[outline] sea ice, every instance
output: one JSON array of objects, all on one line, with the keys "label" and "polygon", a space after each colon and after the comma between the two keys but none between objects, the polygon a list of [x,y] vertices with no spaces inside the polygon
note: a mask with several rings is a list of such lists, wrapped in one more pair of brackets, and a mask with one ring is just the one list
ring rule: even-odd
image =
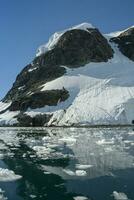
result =
[{"label": "sea ice", "polygon": [[129,200],[126,194],[121,192],[114,191],[113,194],[114,199],[117,200]]}]

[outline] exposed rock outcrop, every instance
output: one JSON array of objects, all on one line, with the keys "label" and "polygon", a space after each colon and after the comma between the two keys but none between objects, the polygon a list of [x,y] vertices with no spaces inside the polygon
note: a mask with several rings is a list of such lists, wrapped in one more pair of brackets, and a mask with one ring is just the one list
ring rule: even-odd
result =
[{"label": "exposed rock outcrop", "polygon": [[134,61],[134,27],[132,27],[123,32],[117,37],[111,38],[110,42],[111,41],[117,43],[121,52],[130,59]]},{"label": "exposed rock outcrop", "polygon": [[18,125],[22,127],[28,127],[32,126],[31,127],[35,126],[36,127],[40,126],[44,126],[50,119],[52,116],[52,114],[45,114],[39,115],[39,114],[33,117],[30,116],[22,113],[21,113],[17,116],[18,124],[16,124],[16,126]]},{"label": "exposed rock outcrop", "polygon": [[66,32],[62,35],[57,43],[53,49],[45,54],[44,57],[44,64],[49,65],[57,64],[60,65],[64,65],[72,68],[82,66],[90,62],[105,62],[113,56],[113,51],[107,41],[102,35],[99,31],[98,29],[88,29],[88,31],[80,30],[75,29],[77,30],[71,30]]},{"label": "exposed rock outcrop", "polygon": [[69,96],[69,94],[67,90],[63,89],[61,90],[53,90],[41,92],[37,92],[29,96],[24,96],[12,102],[11,106],[9,108],[10,111],[15,111],[19,110],[21,111],[25,111],[29,108],[33,109],[40,108],[46,106],[55,106],[59,103],[66,100]]},{"label": "exposed rock outcrop", "polygon": [[[17,77],[16,80],[11,89],[7,94],[4,99],[5,102],[10,101],[15,101],[19,99],[30,95],[31,94],[37,92],[35,91],[40,91],[40,86],[45,83],[52,80],[57,78],[63,75],[66,71],[64,67],[60,67],[56,66],[48,67],[40,65],[38,63],[40,59],[39,57],[38,60],[34,61],[33,67],[31,64],[25,67],[22,71]],[[32,71],[31,70],[35,68],[37,69]]]}]

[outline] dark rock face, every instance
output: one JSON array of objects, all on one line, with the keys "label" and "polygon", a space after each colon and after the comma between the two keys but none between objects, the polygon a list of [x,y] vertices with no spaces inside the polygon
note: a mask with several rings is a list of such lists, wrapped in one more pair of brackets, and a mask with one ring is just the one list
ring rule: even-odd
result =
[{"label": "dark rock face", "polygon": [[[56,66],[49,67],[43,66],[38,66],[38,63],[36,62],[37,63],[32,66],[31,64],[25,67],[19,75],[18,75],[14,84],[10,91],[9,91],[4,99],[4,101],[10,101],[10,100],[14,101],[28,95],[28,93],[33,93],[36,91],[40,90],[40,88],[39,87],[49,81],[51,81],[61,76],[66,72],[65,68]],[[33,68],[37,68],[37,69],[30,72],[29,70],[35,69]],[[18,89],[22,87],[22,89]]]},{"label": "dark rock face", "polygon": [[71,30],[64,33],[61,37],[58,42],[53,49],[49,51],[43,55],[40,56],[42,66],[43,65],[49,66],[58,65],[63,65],[67,66],[71,68],[82,66],[90,62],[106,62],[110,58],[113,56],[113,51],[107,41],[101,34],[97,29],[88,29],[88,32],[83,30],[79,30],[75,29],[76,30]]},{"label": "dark rock face", "polygon": [[21,111],[25,111],[29,108],[34,109],[43,107],[47,105],[50,106],[55,106],[60,102],[65,101],[69,96],[69,94],[67,90],[63,89],[61,90],[53,90],[41,92],[37,92],[29,96],[26,96],[18,99],[12,102],[11,106],[9,108],[10,111],[15,111],[19,110]]},{"label": "dark rock face", "polygon": [[34,127],[44,126],[48,121],[49,123],[49,121],[52,116],[50,113],[49,115],[47,114],[37,115],[34,117],[29,116],[23,113],[20,113],[17,117],[17,119],[19,123],[18,125],[22,127],[28,127],[33,126],[31,127],[36,126]]},{"label": "dark rock face", "polygon": [[121,52],[126,56],[133,61],[134,61],[134,27],[131,28],[122,33],[117,37],[111,38],[111,40],[109,41],[117,43]]},{"label": "dark rock face", "polygon": [[113,56],[113,51],[109,45],[107,41],[102,35],[99,31],[98,29],[88,29],[88,33],[87,31],[79,30],[74,30],[68,31],[62,35],[56,46],[56,49],[57,47],[58,51],[61,51],[61,63],[69,67],[78,67],[86,64],[90,62],[106,62],[110,58]]}]

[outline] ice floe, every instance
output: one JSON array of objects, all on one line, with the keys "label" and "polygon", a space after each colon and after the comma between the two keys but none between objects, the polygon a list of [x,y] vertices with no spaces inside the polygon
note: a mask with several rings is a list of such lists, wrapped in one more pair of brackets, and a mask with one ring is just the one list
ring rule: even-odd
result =
[{"label": "ice floe", "polygon": [[93,165],[88,165],[80,164],[76,164],[76,168],[81,170],[84,169],[82,170],[87,169],[93,167]]},{"label": "ice floe", "polygon": [[9,198],[5,197],[4,193],[6,192],[4,191],[0,188],[0,200],[7,200]]},{"label": "ice floe", "polygon": [[0,168],[0,182],[14,181],[19,179],[23,177],[22,176],[15,174],[14,171],[8,169]]},{"label": "ice floe", "polygon": [[117,200],[131,200],[129,199],[128,199],[127,195],[125,193],[114,191],[113,194],[114,199]]},{"label": "ice floe", "polygon": [[72,199],[76,200],[91,200],[89,198],[82,196],[77,196]]}]

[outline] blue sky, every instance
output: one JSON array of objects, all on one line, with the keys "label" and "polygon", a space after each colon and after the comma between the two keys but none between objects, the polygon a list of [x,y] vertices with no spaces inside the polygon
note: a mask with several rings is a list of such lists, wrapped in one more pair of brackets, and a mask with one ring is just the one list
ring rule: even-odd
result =
[{"label": "blue sky", "polygon": [[11,87],[17,75],[25,65],[29,63],[34,58],[35,52],[37,48],[40,44],[45,43],[53,32],[58,31],[83,22],[87,22],[91,23],[105,33],[123,29],[128,27],[134,25],[134,0],[0,0],[0,56],[0,98],[2,98]]}]

